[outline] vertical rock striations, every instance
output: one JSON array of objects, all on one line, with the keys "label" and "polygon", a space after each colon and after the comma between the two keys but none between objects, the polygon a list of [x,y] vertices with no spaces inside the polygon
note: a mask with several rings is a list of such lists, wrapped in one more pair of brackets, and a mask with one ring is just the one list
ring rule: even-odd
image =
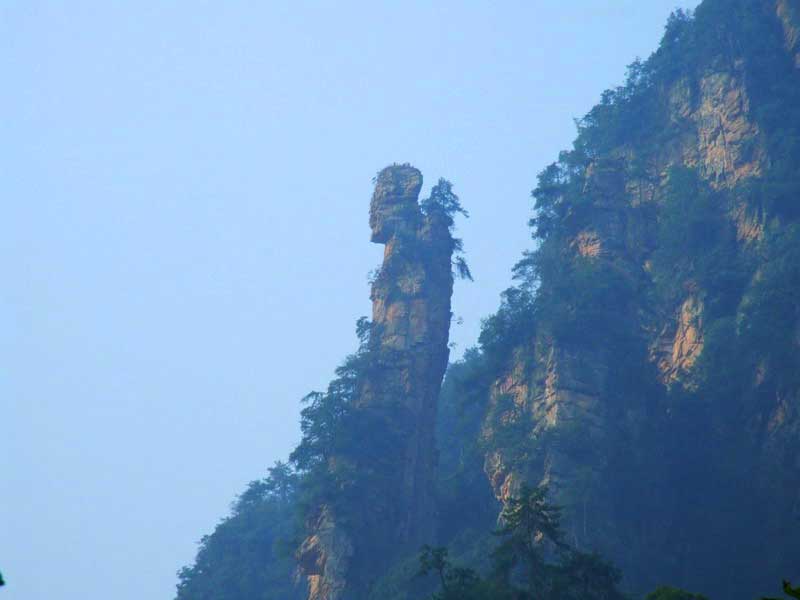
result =
[{"label": "vertical rock striations", "polygon": [[394,499],[399,509],[395,526],[396,542],[416,547],[433,536],[435,456],[434,433],[437,401],[449,354],[448,346],[453,280],[451,261],[455,243],[450,233],[451,218],[437,207],[423,213],[417,200],[422,181],[421,172],[409,166],[386,168],[379,174],[371,205],[370,218],[373,242],[385,244],[383,264],[372,286],[373,315],[370,348],[374,363],[374,374],[366,381],[361,399],[363,406],[395,411],[400,429],[403,433],[402,460],[400,497]]},{"label": "vertical rock striations", "polygon": [[[423,209],[418,200],[422,182],[421,172],[408,165],[394,165],[379,172],[370,209],[371,241],[385,245],[384,259],[372,285],[373,314],[368,343],[366,370],[359,384],[353,407],[372,423],[370,435],[387,443],[380,474],[363,485],[360,514],[357,519],[341,519],[330,506],[321,507],[310,526],[311,532],[299,551],[301,567],[309,582],[309,600],[351,600],[362,597],[370,581],[394,557],[433,540],[435,525],[434,491],[436,460],[434,437],[436,405],[449,354],[448,344],[453,283],[452,256],[456,244],[449,230],[453,220],[443,208],[431,203]],[[356,479],[370,475],[367,458],[354,465]]]},{"label": "vertical rock striations", "polygon": [[788,52],[792,55],[796,67],[800,69],[800,3],[796,0],[777,0],[775,4],[775,9],[780,21],[784,35],[785,46]]},{"label": "vertical rock striations", "polygon": [[[577,547],[598,549],[622,567],[629,585],[640,591],[666,580],[703,591],[702,563],[732,564],[748,554],[736,548],[728,515],[751,512],[759,519],[733,521],[739,540],[761,531],[775,548],[767,555],[749,557],[748,592],[763,574],[784,571],[797,545],[784,531],[795,528],[800,512],[798,442],[798,379],[785,375],[797,371],[796,354],[788,353],[782,368],[773,363],[771,384],[766,358],[728,390],[723,370],[721,331],[735,323],[741,333],[756,316],[747,299],[757,293],[772,243],[792,235],[796,225],[785,217],[766,218],[758,202],[766,180],[793,180],[790,173],[776,176],[776,165],[789,160],[789,149],[774,142],[788,137],[789,108],[764,91],[763,58],[743,43],[757,18],[764,45],[776,50],[769,66],[784,95],[800,84],[795,67],[800,66],[800,3],[796,0],[736,3],[748,17],[740,30],[718,24],[714,30],[726,43],[707,47],[702,64],[672,75],[661,73],[648,84],[631,84],[629,98],[617,100],[621,113],[648,108],[647,128],[634,135],[638,115],[629,118],[630,129],[607,145],[590,118],[581,142],[593,145],[571,175],[552,211],[559,222],[544,236],[538,255],[537,310],[529,332],[509,352],[488,391],[483,437],[488,442],[484,468],[498,500],[516,494],[522,484],[548,484],[556,502],[564,506],[567,534]],[[781,327],[800,331],[800,311],[795,300]],[[689,171],[701,183],[676,189],[672,183]],[[737,500],[734,489],[748,485],[752,500]],[[706,2],[700,7],[725,13],[725,2]],[[695,238],[668,237],[695,227]],[[764,116],[783,114],[778,128]],[[600,121],[608,105],[602,105],[591,117]],[[685,36],[696,23],[686,20]]]}]

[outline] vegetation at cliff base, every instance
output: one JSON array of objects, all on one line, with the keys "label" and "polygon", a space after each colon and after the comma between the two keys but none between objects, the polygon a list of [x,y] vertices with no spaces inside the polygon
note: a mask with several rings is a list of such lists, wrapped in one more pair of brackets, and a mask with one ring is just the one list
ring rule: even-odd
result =
[{"label": "vegetation at cliff base", "polygon": [[[438,400],[436,423],[435,531],[418,557],[412,547],[382,544],[368,533],[394,527],[404,516],[386,507],[403,489],[396,479],[407,459],[395,451],[416,432],[398,397],[387,398],[377,412],[358,401],[373,374],[399,371],[396,353],[376,353],[377,326],[364,319],[358,322],[359,349],[347,358],[326,390],[306,396],[301,415],[302,438],[286,466],[280,464],[267,480],[252,484],[214,534],[203,540],[195,567],[182,570],[178,600],[295,597],[287,575],[294,559],[277,551],[283,539],[294,549],[325,506],[358,542],[352,569],[360,587],[352,600],[622,600],[632,597],[661,600],[753,599],[793,568],[800,551],[798,456],[800,452],[800,73],[772,4],[753,0],[704,0],[696,10],[673,12],[656,53],[631,64],[624,84],[608,91],[578,124],[575,143],[541,171],[532,194],[531,247],[513,268],[514,285],[501,294],[499,309],[483,321],[477,345],[449,366]],[[467,215],[450,183],[442,178],[419,207],[424,218],[452,234],[456,214]],[[450,236],[455,256],[445,278],[452,284],[451,273],[471,279],[460,239]],[[798,599],[800,591],[786,582],[783,592]],[[398,274],[387,268],[378,277],[390,279]],[[223,584],[229,596],[212,595]],[[276,596],[258,596],[263,585]]]},{"label": "vegetation at cliff base", "polygon": [[[792,598],[800,599],[800,587],[793,587],[789,581],[783,581],[782,586],[784,593]],[[779,600],[774,598],[765,598],[761,600]]]},{"label": "vegetation at cliff base", "polygon": [[494,534],[500,539],[491,554],[492,565],[488,576],[482,577],[474,569],[455,566],[450,562],[447,548],[424,547],[420,555],[420,575],[436,574],[441,589],[431,596],[432,600],[626,600],[618,587],[622,577],[620,572],[596,554],[580,552],[566,545],[560,523],[560,509],[547,502],[547,488],[531,488],[523,486],[519,494],[508,499],[503,508],[500,518],[501,526]]},{"label": "vegetation at cliff base", "polygon": [[[800,142],[800,78],[772,5],[746,0],[706,0],[694,12],[678,10],[670,18],[658,50],[646,60],[632,62],[625,83],[604,93],[599,104],[579,121],[575,144],[541,172],[532,195],[534,214],[530,222],[534,244],[513,269],[517,284],[502,294],[500,309],[484,321],[478,347],[459,369],[477,374],[457,387],[466,411],[483,401],[482,448],[498,478],[509,472],[528,482],[541,481],[554,461],[569,473],[556,498],[564,505],[566,527],[579,543],[600,548],[622,563],[628,581],[641,591],[665,580],[730,596],[755,595],[799,553],[797,537],[778,533],[796,511],[792,498],[797,485],[787,469],[800,447],[791,424],[800,385],[796,330],[800,315],[797,272]],[[753,132],[748,140],[720,142],[729,155],[721,165],[703,156],[705,136],[725,136],[723,118],[737,118]],[[594,406],[568,412],[563,425],[547,427],[560,394]],[[755,542],[766,531],[784,547],[768,561]],[[726,578],[724,565],[739,564],[740,586]],[[768,451],[774,475],[758,474]],[[757,480],[761,501],[735,491],[753,488]],[[652,523],[669,523],[660,534]]]},{"label": "vegetation at cliff base", "polygon": [[295,526],[295,508],[297,489],[297,478],[285,463],[275,463],[265,479],[251,482],[233,505],[231,514],[220,523],[212,534],[202,538],[195,563],[178,571],[177,600],[300,600],[305,598],[305,589],[295,584],[292,575],[294,570],[293,543],[297,538]]}]

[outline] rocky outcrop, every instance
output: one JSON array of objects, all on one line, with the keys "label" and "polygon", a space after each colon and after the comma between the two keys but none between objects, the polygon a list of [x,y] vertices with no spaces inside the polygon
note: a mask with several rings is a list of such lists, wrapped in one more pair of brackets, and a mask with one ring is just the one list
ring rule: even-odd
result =
[{"label": "rocky outcrop", "polygon": [[669,320],[662,330],[657,339],[652,352],[653,359],[657,364],[663,382],[669,384],[689,372],[703,349],[703,303],[694,296],[689,296],[682,304],[678,310],[674,320]]},{"label": "rocky outcrop", "polygon": [[368,378],[363,390],[361,404],[375,409],[399,404],[399,417],[407,422],[400,428],[409,433],[404,438],[402,472],[397,474],[401,481],[400,496],[393,499],[401,509],[395,526],[395,543],[415,546],[432,539],[434,520],[435,449],[434,434],[437,401],[449,354],[448,345],[453,284],[452,259],[455,243],[450,233],[451,217],[440,207],[431,205],[424,213],[417,200],[422,182],[421,172],[409,166],[385,168],[378,176],[370,211],[370,221],[373,242],[385,244],[383,264],[372,286],[373,311],[370,350],[375,366],[374,375]]},{"label": "rocky outcrop", "polygon": [[323,506],[318,517],[311,527],[313,533],[303,541],[298,553],[300,559],[299,568],[307,578],[308,598],[325,599],[342,598],[347,586],[347,570],[353,554],[352,542],[346,532],[337,524],[329,507]]},{"label": "rocky outcrop", "polygon": [[[800,84],[800,0],[704,0],[693,18],[678,12],[653,59],[634,68],[626,86],[609,92],[583,122],[574,150],[564,153],[534,195],[540,208],[533,221],[541,245],[519,264],[524,283],[507,294],[496,322],[489,318],[479,350],[454,367],[440,426],[447,477],[439,482],[441,496],[450,508],[475,491],[482,516],[467,514],[437,518],[434,490],[438,460],[434,437],[438,393],[447,363],[454,241],[448,211],[419,199],[423,175],[410,165],[394,165],[377,174],[370,210],[371,241],[385,246],[383,263],[373,279],[369,339],[356,356],[359,372],[346,396],[367,424],[353,438],[383,441],[380,465],[354,452],[318,461],[334,482],[307,515],[306,537],[297,553],[310,600],[364,600],[367,589],[384,591],[373,579],[385,575],[390,588],[407,555],[433,540],[437,523],[453,550],[490,521],[498,505],[529,485],[548,484],[553,502],[563,507],[563,525],[569,542],[580,550],[599,551],[623,570],[627,588],[638,595],[664,582],[729,599],[756,597],[789,572],[800,552],[800,310],[797,300],[796,240],[800,119],[794,109]],[[466,428],[453,424],[459,408],[468,416]]]},{"label": "rocky outcrop", "polygon": [[299,552],[302,569],[309,584],[309,600],[353,600],[362,596],[367,582],[397,554],[433,541],[435,530],[435,495],[436,453],[434,435],[437,401],[449,354],[448,344],[453,280],[451,259],[455,243],[450,231],[452,220],[444,208],[432,203],[423,208],[417,199],[422,185],[422,173],[407,164],[388,167],[378,174],[370,208],[371,241],[385,245],[384,259],[371,288],[373,312],[368,345],[368,365],[355,402],[357,409],[369,415],[381,435],[396,441],[387,460],[397,467],[384,475],[381,489],[366,489],[371,499],[356,522],[341,523],[331,506],[323,506]]},{"label": "rocky outcrop", "polygon": [[[769,226],[761,209],[755,210],[741,190],[767,176],[774,157],[769,156],[766,135],[752,105],[759,91],[750,88],[745,56],[732,56],[729,45],[693,75],[674,79],[658,87],[658,105],[666,128],[646,143],[624,145],[604,155],[592,157],[581,173],[583,199],[564,211],[558,251],[561,270],[582,261],[616,271],[638,291],[632,302],[621,292],[614,312],[625,316],[621,324],[632,336],[631,348],[640,347],[646,363],[634,375],[651,383],[636,382],[636,396],[626,397],[630,373],[620,369],[603,346],[593,342],[593,327],[587,327],[582,340],[565,342],[538,327],[514,353],[489,390],[483,437],[490,440],[504,422],[525,426],[524,449],[492,445],[485,456],[484,469],[497,499],[505,500],[525,483],[547,483],[556,502],[565,506],[566,528],[576,546],[601,549],[622,566],[633,585],[654,585],[642,563],[650,551],[662,570],[675,581],[702,581],[693,571],[692,544],[713,555],[713,542],[686,541],[669,526],[682,518],[680,477],[669,483],[664,471],[685,460],[683,442],[668,439],[649,455],[641,448],[677,424],[674,395],[693,393],[698,361],[709,341],[709,291],[688,276],[674,296],[659,298],[650,264],[656,245],[657,221],[664,205],[667,178],[673,166],[694,168],[713,191],[735,234],[736,253],[755,253]],[[798,430],[797,390],[771,390],[759,380],[754,376],[753,387],[762,404],[741,409],[738,430],[700,402],[686,409],[697,423],[706,418],[709,427],[687,438],[699,454],[697,464],[683,464],[684,469],[710,469],[697,479],[710,482],[712,469],[731,470],[730,448],[749,446],[751,452],[737,454],[739,472],[724,476],[751,481],[761,498],[791,498],[791,506],[783,503],[771,526],[777,533],[789,514],[800,514],[800,496],[796,489],[800,471],[795,455]],[[800,69],[800,4],[795,0],[774,1],[786,48]],[[639,522],[634,516],[646,503],[653,519]],[[644,488],[654,480],[665,489],[658,493]],[[641,506],[626,504],[627,496],[637,498]]]},{"label": "rocky outcrop", "polygon": [[[604,396],[608,369],[603,346],[582,345],[538,332],[528,344],[517,349],[506,372],[492,386],[483,436],[486,440],[498,435],[498,426],[529,427],[525,442],[531,449],[523,458],[517,445],[495,447],[486,456],[484,468],[497,499],[503,502],[518,493],[522,483],[547,485],[554,500],[560,504],[580,505],[583,519],[567,523],[571,541],[579,546],[585,545],[594,529],[589,484],[600,475],[604,466],[603,449],[609,430],[613,430]],[[582,192],[590,206],[581,222],[586,223],[566,244],[569,251],[564,253],[565,260],[585,262],[623,273],[635,273],[637,266],[626,249],[634,235],[634,215],[628,202],[625,161],[620,159],[599,159],[588,166]],[[622,295],[618,300],[621,308],[628,302]],[[592,338],[592,331],[585,331],[586,339]]]},{"label": "rocky outcrop", "polygon": [[775,9],[781,24],[784,36],[785,49],[792,55],[796,68],[800,68],[800,3],[796,0],[777,0],[775,4]]},{"label": "rocky outcrop", "polygon": [[670,119],[677,131],[682,131],[669,148],[669,153],[663,159],[666,167],[678,164],[699,168],[704,177],[715,187],[732,187],[744,179],[761,175],[764,155],[759,138],[759,129],[750,116],[750,98],[745,86],[743,70],[739,66],[732,69],[707,73],[697,81],[681,80],[672,86],[668,98]]}]

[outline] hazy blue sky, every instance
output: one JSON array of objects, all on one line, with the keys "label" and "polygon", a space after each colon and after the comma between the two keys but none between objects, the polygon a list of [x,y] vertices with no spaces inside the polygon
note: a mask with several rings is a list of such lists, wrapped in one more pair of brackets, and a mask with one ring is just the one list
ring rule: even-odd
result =
[{"label": "hazy blue sky", "polygon": [[225,514],[234,495],[289,451],[298,438],[298,398],[325,385],[336,365],[355,346],[354,320],[369,312],[367,273],[380,260],[381,248],[368,242],[367,212],[373,174],[388,163],[410,161],[424,171],[427,187],[441,175],[451,179],[473,218],[460,226],[476,282],[456,286],[455,313],[465,319],[451,334],[460,350],[476,341],[480,318],[494,311],[512,265],[528,243],[529,192],[540,170],[574,137],[573,118],[585,114],[604,88],[622,82],[626,64],[655,48],[674,0],[532,0],[513,2],[426,2],[62,1],[4,0],[0,3],[0,140],[0,403],[0,568],[10,584],[0,594],[14,600],[168,600],[173,597],[176,570],[193,559],[197,542]]}]

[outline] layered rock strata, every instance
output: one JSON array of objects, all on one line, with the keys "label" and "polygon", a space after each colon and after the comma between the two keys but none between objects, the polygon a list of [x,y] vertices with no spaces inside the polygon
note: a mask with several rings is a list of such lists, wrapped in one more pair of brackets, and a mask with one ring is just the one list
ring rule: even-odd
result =
[{"label": "layered rock strata", "polygon": [[373,311],[368,347],[368,371],[363,378],[355,404],[358,410],[369,414],[379,428],[396,441],[387,460],[396,467],[382,488],[368,491],[375,494],[357,523],[340,524],[332,508],[323,506],[300,550],[301,565],[309,584],[309,600],[350,600],[362,596],[369,577],[402,551],[418,549],[421,544],[434,542],[436,450],[434,440],[437,401],[449,354],[448,344],[453,280],[451,259],[456,244],[450,232],[451,218],[441,207],[432,205],[423,210],[418,199],[423,180],[420,171],[408,165],[394,165],[378,173],[370,208],[371,241],[385,245],[383,262],[374,279],[371,292]]}]

